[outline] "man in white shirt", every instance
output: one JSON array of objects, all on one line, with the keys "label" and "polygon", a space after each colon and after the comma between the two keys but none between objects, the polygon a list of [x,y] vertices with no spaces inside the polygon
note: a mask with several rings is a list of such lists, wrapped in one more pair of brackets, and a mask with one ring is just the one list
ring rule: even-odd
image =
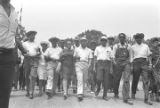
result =
[{"label": "man in white shirt", "polygon": [[114,44],[113,51],[113,55],[115,63],[114,81],[115,82],[114,85],[114,90],[115,98],[119,98],[119,91],[118,91],[121,78],[123,75],[123,90],[122,88],[123,102],[131,105],[134,104],[128,101],[129,97],[130,85],[130,81],[129,83],[130,79],[131,72],[130,63],[130,58],[131,54],[130,53],[131,47],[126,41],[126,35],[124,33],[120,33],[118,36],[119,40],[119,43],[115,45]]},{"label": "man in white shirt", "polygon": [[29,99],[33,99],[34,89],[37,76],[38,61],[39,59],[40,52],[40,48],[38,44],[34,41],[35,39],[35,35],[38,33],[35,31],[30,31],[26,33],[26,35],[28,39],[28,41],[24,42],[23,45],[24,49],[28,52],[23,56],[25,56],[24,61],[24,66],[25,76],[26,82],[27,92],[26,96],[29,97],[31,98]]},{"label": "man in white shirt", "polygon": [[108,46],[107,45],[107,37],[103,36],[101,39],[101,45],[96,47],[94,55],[96,57],[94,57],[96,68],[96,74],[97,88],[97,92],[96,90],[95,94],[97,97],[99,93],[101,88],[101,84],[103,84],[104,88],[103,97],[103,99],[107,101],[108,100],[107,93],[109,82],[109,77],[111,66],[112,51],[110,47]]},{"label": "man in white shirt", "polygon": [[74,56],[76,59],[75,67],[77,78],[77,88],[78,100],[81,101],[83,100],[84,89],[84,85],[87,83],[88,77],[88,70],[91,64],[91,59],[93,58],[91,49],[87,48],[87,39],[84,37],[83,37],[80,42],[81,42],[81,46],[75,49]]},{"label": "man in white shirt", "polygon": [[14,73],[15,62],[16,60],[14,49],[15,47],[15,41],[16,31],[18,24],[17,15],[15,11],[15,8],[10,4],[10,0],[0,0],[0,107],[3,108],[8,108],[10,95],[11,91],[12,82]]},{"label": "man in white shirt", "polygon": [[151,52],[148,46],[149,45],[144,44],[143,42],[144,36],[144,34],[140,33],[136,33],[138,34],[134,35],[134,38],[136,42],[131,48],[131,61],[133,64],[133,73],[132,90],[132,98],[135,99],[135,96],[138,83],[140,75],[142,76],[143,85],[144,91],[144,102],[149,105],[152,105],[152,103],[148,101],[149,95],[149,75],[148,71],[149,69],[148,65],[149,67],[149,61],[151,65],[151,62],[149,58],[151,54]]},{"label": "man in white shirt", "polygon": [[56,88],[58,78],[57,78],[58,76],[56,72],[57,65],[59,64],[60,55],[62,52],[62,48],[58,47],[58,38],[55,37],[51,38],[48,40],[51,42],[52,46],[47,49],[44,55],[47,62],[47,76],[48,74],[47,78],[48,76],[46,88],[46,92],[48,96],[48,100],[49,99],[54,95]]}]

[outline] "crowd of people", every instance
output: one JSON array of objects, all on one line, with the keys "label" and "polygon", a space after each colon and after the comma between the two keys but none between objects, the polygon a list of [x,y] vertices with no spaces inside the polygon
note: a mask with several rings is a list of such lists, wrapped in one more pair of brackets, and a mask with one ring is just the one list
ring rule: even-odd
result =
[{"label": "crowd of people", "polygon": [[[144,95],[144,103],[151,105],[154,97],[156,102],[160,102],[160,62],[160,49],[159,39],[157,38],[152,39],[153,47],[149,47],[144,41],[144,33],[138,33],[133,36],[135,43],[131,44],[127,42],[127,36],[123,33],[118,34],[119,43],[114,42],[114,37],[110,37],[104,36],[101,37],[99,43],[96,41],[92,41],[89,43],[85,36],[79,39],[69,40],[71,39],[61,40],[56,37],[49,38],[49,41],[42,41],[39,46],[34,40],[37,33],[36,31],[30,31],[26,33],[27,39],[22,42],[22,49],[25,50],[21,52],[17,48],[17,64],[15,67],[16,71],[14,77],[13,86],[16,91],[18,86],[19,89],[26,90],[26,96],[33,100],[34,96],[34,89],[37,84],[39,88],[39,96],[46,94],[50,100],[56,94],[57,90],[59,91],[63,91],[63,94],[65,101],[68,97],[68,89],[72,87],[73,93],[77,93],[78,102],[84,100],[84,92],[85,88],[89,89],[91,93],[95,93],[95,96],[98,96],[102,88],[103,90],[103,94],[102,99],[109,100],[107,96],[107,92],[113,92],[115,100],[119,98],[119,87],[121,79],[123,80],[122,89],[123,102],[130,105],[133,105],[132,99],[136,99],[137,86],[140,78],[141,77],[143,83]],[[130,87],[130,82],[132,79],[132,84]]]},{"label": "crowd of people", "polygon": [[[27,36],[26,40],[21,41],[17,35],[18,22],[17,15],[15,8],[11,5],[10,0],[0,0],[0,108],[9,108],[9,103],[10,95],[12,88],[16,89],[26,90],[26,96],[33,100],[34,96],[35,86],[38,85],[39,89],[39,96],[41,96],[45,93],[49,99],[56,95],[57,91],[63,91],[65,101],[68,97],[68,89],[72,87],[73,93],[77,93],[78,101],[82,101],[85,95],[84,88],[89,88],[97,97],[103,88],[103,94],[102,99],[109,100],[107,94],[109,91],[114,93],[114,98],[117,99],[119,98],[119,87],[121,79],[123,80],[122,90],[123,102],[130,105],[133,105],[132,99],[136,99],[135,94],[136,96],[137,86],[141,75],[141,78],[143,83],[144,95],[144,103],[150,105],[154,104],[149,100],[152,100],[160,103],[160,45],[158,37],[151,40],[153,44],[151,46],[144,43],[144,33],[138,33],[133,36],[135,43],[131,44],[126,41],[126,36],[123,32],[118,35],[119,43],[115,43],[113,37],[102,36],[99,43],[96,41],[92,41],[89,43],[85,36],[79,39],[62,41],[55,37],[50,38],[48,42],[44,41],[39,45],[34,41],[37,33],[36,31],[30,31],[25,34]],[[132,79],[132,84],[130,88],[130,82]]]}]

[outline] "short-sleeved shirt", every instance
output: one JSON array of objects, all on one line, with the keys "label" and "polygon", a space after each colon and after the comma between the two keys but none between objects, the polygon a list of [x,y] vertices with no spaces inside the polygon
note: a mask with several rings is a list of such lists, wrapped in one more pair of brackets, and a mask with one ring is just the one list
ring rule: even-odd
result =
[{"label": "short-sleeved shirt", "polygon": [[27,41],[23,43],[23,46],[24,48],[27,52],[29,56],[36,56],[38,53],[39,48],[40,48],[38,44],[35,42],[31,42]]},{"label": "short-sleeved shirt", "polygon": [[11,12],[9,18],[8,16],[2,5],[0,5],[0,47],[7,48],[15,48],[15,40],[16,32],[18,25],[17,15],[13,6],[11,6]]},{"label": "short-sleeved shirt", "polygon": [[139,45],[140,44],[135,43],[137,44],[132,45],[131,48],[131,63],[134,59],[141,58],[146,58],[147,60],[148,56],[150,56],[152,54],[148,46],[148,45],[143,43]]},{"label": "short-sleeved shirt", "polygon": [[97,57],[97,60],[111,60],[112,56],[112,51],[111,47],[108,46],[104,47],[101,45],[99,46],[97,46],[95,50],[94,55],[95,56]]},{"label": "short-sleeved shirt", "polygon": [[74,57],[79,57],[80,59],[80,61],[84,61],[88,62],[89,60],[89,59],[93,58],[92,52],[91,49],[87,48],[88,47],[84,48],[83,49],[80,45],[80,47],[76,48],[74,52]]},{"label": "short-sleeved shirt", "polygon": [[47,57],[51,58],[52,59],[59,60],[60,58],[60,56],[62,52],[62,48],[58,47],[55,48],[51,47],[47,49],[44,55]]}]

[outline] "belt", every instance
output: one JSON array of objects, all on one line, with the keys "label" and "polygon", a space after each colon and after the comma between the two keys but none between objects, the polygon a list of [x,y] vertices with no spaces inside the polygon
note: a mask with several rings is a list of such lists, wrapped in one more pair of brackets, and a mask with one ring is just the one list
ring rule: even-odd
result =
[{"label": "belt", "polygon": [[16,49],[12,48],[0,48],[0,55],[5,54],[9,54],[14,53],[12,52]]},{"label": "belt", "polygon": [[98,62],[106,62],[111,60],[98,60]]}]

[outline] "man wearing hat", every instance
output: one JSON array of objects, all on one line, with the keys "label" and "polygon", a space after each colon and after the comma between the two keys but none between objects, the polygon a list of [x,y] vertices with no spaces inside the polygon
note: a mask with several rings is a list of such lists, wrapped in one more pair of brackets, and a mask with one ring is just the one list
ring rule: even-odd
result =
[{"label": "man wearing hat", "polygon": [[107,93],[109,82],[109,76],[111,64],[112,55],[112,51],[110,47],[108,46],[107,45],[107,37],[103,36],[100,41],[101,41],[101,45],[96,47],[95,51],[94,56],[95,63],[94,63],[96,66],[96,76],[97,88],[97,92],[96,90],[95,94],[97,97],[101,89],[101,84],[103,84],[104,88],[103,95],[103,99],[107,101],[108,100]]},{"label": "man wearing hat", "polygon": [[49,47],[46,51],[44,55],[45,55],[45,58],[47,62],[47,79],[48,77],[47,81],[46,90],[46,94],[48,95],[48,99],[50,99],[53,95],[55,92],[57,84],[58,77],[56,71],[56,69],[59,63],[60,55],[62,52],[62,48],[58,47],[58,41],[59,39],[55,37],[51,38],[49,40],[51,43],[51,47]]},{"label": "man wearing hat", "polygon": [[131,73],[130,68],[130,59],[131,53],[130,55],[131,50],[131,46],[126,42],[126,35],[124,33],[120,33],[118,36],[119,40],[119,43],[115,45],[114,44],[113,53],[114,61],[115,65],[114,80],[114,90],[115,98],[119,98],[119,93],[118,91],[121,78],[123,75],[123,88],[122,88],[123,102],[131,105],[134,104],[128,101],[129,97],[130,85],[130,77]]},{"label": "man wearing hat", "polygon": [[83,100],[84,91],[84,87],[87,83],[88,77],[88,70],[91,64],[91,59],[93,58],[92,53],[92,51],[88,48],[87,47],[87,40],[84,36],[82,39],[81,37],[80,43],[81,43],[80,47],[76,48],[74,52],[74,56],[76,60],[75,67],[75,69],[77,77],[77,88],[78,100],[81,101]]},{"label": "man wearing hat", "polygon": [[41,53],[39,61],[38,69],[38,73],[39,85],[39,96],[43,96],[42,95],[45,90],[45,87],[47,79],[47,65],[44,54],[45,54],[46,51],[49,46],[49,43],[45,41],[43,41],[39,44],[41,44]]},{"label": "man wearing hat", "polygon": [[133,46],[132,44],[131,51],[131,60],[133,67],[133,72],[132,89],[132,98],[135,99],[135,96],[138,83],[140,75],[142,76],[143,85],[144,93],[144,103],[149,104],[147,105],[152,105],[151,101],[150,103],[149,100],[149,79],[148,75],[149,65],[151,66],[150,55],[152,54],[148,46],[144,42],[143,44],[144,34],[142,33],[136,33],[138,34],[134,35],[134,38],[136,42]]},{"label": "man wearing hat", "polygon": [[35,35],[38,33],[35,31],[30,31],[26,33],[26,35],[28,39],[28,41],[24,42],[23,45],[24,49],[28,52],[24,55],[24,68],[26,83],[26,88],[27,92],[26,96],[29,97],[31,98],[29,99],[33,99],[34,89],[37,76],[38,58],[39,60],[40,50],[39,45],[34,41],[35,39]]},{"label": "man wearing hat", "polygon": [[152,47],[151,45],[151,50],[152,54],[151,57],[153,72],[151,74],[150,88],[151,92],[151,96],[153,96],[152,98],[154,98],[154,94],[155,94],[156,100],[158,102],[160,102],[159,93],[158,93],[160,90],[160,47],[159,40],[156,36],[155,38],[152,38],[151,41]]}]

